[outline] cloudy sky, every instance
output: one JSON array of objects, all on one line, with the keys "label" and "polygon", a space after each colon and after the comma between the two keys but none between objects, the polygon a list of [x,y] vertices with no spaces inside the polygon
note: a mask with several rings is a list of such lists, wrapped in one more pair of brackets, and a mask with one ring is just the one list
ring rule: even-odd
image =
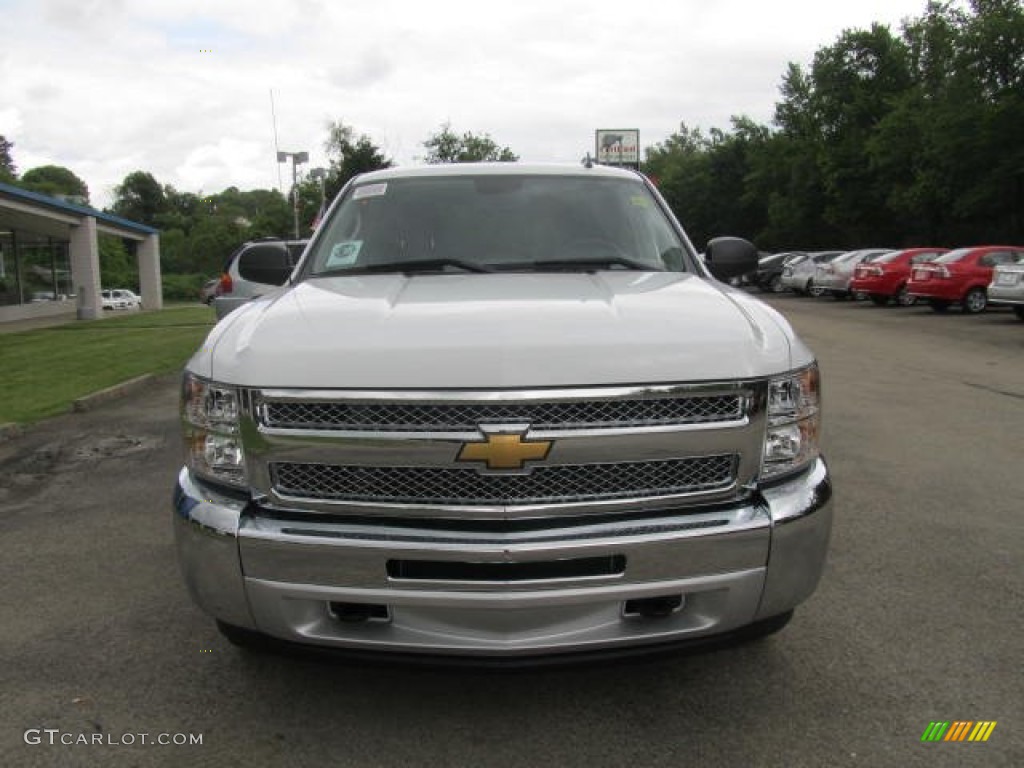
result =
[{"label": "cloudy sky", "polygon": [[424,153],[422,142],[448,120],[457,132],[487,133],[528,161],[577,161],[592,148],[596,128],[638,128],[642,147],[663,140],[681,125],[728,128],[730,115],[743,114],[768,123],[787,62],[808,63],[816,49],[832,43],[843,30],[881,22],[898,31],[901,20],[922,14],[927,0],[618,0],[522,0],[518,2],[391,0],[0,0],[4,33],[0,54],[0,133],[15,144],[13,154],[19,173],[42,164],[66,165],[89,184],[93,205],[108,205],[112,188],[130,171],[143,169],[181,190],[215,193],[231,185],[244,189],[276,187],[279,181],[271,107],[272,90],[280,150],[311,152],[311,167],[325,163],[326,122],[339,119],[370,137],[400,164],[416,163]]}]

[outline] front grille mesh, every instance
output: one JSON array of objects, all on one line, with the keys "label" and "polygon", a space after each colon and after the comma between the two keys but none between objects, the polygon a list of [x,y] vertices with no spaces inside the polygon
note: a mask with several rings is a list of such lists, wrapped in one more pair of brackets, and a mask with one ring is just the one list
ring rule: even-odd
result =
[{"label": "front grille mesh", "polygon": [[733,421],[742,418],[744,400],[737,394],[636,399],[560,401],[512,403],[453,403],[449,404],[328,402],[311,401],[266,402],[260,412],[265,425],[272,428],[368,431],[421,431],[450,432],[476,431],[480,424],[528,423],[533,430],[607,428],[695,424]]},{"label": "front grille mesh", "polygon": [[275,491],[282,496],[302,499],[380,503],[462,505],[502,505],[585,502],[711,491],[729,487],[735,481],[737,457],[732,454],[666,460],[536,467],[528,474],[481,474],[475,468],[342,466],[311,463],[275,462],[269,466]]}]

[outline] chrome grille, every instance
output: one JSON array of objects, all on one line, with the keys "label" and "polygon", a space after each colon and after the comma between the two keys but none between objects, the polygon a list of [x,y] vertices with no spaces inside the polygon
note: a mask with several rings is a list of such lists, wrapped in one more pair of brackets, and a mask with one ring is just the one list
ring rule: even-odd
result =
[{"label": "chrome grille", "polygon": [[525,402],[520,403],[496,402],[436,404],[418,403],[364,403],[339,401],[265,402],[261,409],[262,422],[268,427],[307,430],[396,431],[476,431],[480,424],[529,423],[533,430],[558,429],[585,429],[697,424],[733,421],[743,418],[744,398],[737,394],[632,399]]},{"label": "chrome grille", "polygon": [[704,492],[728,488],[736,479],[737,456],[733,454],[650,461],[564,465],[538,467],[528,474],[482,474],[473,468],[344,466],[312,463],[275,462],[270,465],[271,478],[275,491],[281,496],[306,499],[379,503],[461,505],[503,505],[583,502]]}]

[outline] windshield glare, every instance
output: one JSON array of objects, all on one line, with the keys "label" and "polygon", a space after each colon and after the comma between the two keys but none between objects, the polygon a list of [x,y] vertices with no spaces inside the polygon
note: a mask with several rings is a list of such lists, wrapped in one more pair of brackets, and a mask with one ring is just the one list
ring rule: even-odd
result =
[{"label": "windshield glare", "polygon": [[607,268],[638,267],[654,270],[683,270],[684,245],[652,196],[641,180],[566,176],[533,176],[508,174],[407,178],[359,184],[349,191],[317,239],[309,263],[310,275],[363,270],[386,270],[388,265],[423,261],[443,267],[449,262],[492,270],[543,268],[544,263],[583,263]]}]

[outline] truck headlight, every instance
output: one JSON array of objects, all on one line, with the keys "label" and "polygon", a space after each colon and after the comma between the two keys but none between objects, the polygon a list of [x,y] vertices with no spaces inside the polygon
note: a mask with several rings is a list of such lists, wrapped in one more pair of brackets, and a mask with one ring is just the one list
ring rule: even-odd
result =
[{"label": "truck headlight", "polygon": [[240,430],[240,407],[238,390],[201,379],[186,371],[182,382],[181,407],[187,466],[200,477],[238,487],[246,487],[245,459]]},{"label": "truck headlight", "polygon": [[819,454],[820,412],[820,383],[818,367],[816,363],[794,374],[772,379],[769,383],[767,411],[767,428],[762,462],[761,479],[770,479],[801,469],[813,461]]}]

